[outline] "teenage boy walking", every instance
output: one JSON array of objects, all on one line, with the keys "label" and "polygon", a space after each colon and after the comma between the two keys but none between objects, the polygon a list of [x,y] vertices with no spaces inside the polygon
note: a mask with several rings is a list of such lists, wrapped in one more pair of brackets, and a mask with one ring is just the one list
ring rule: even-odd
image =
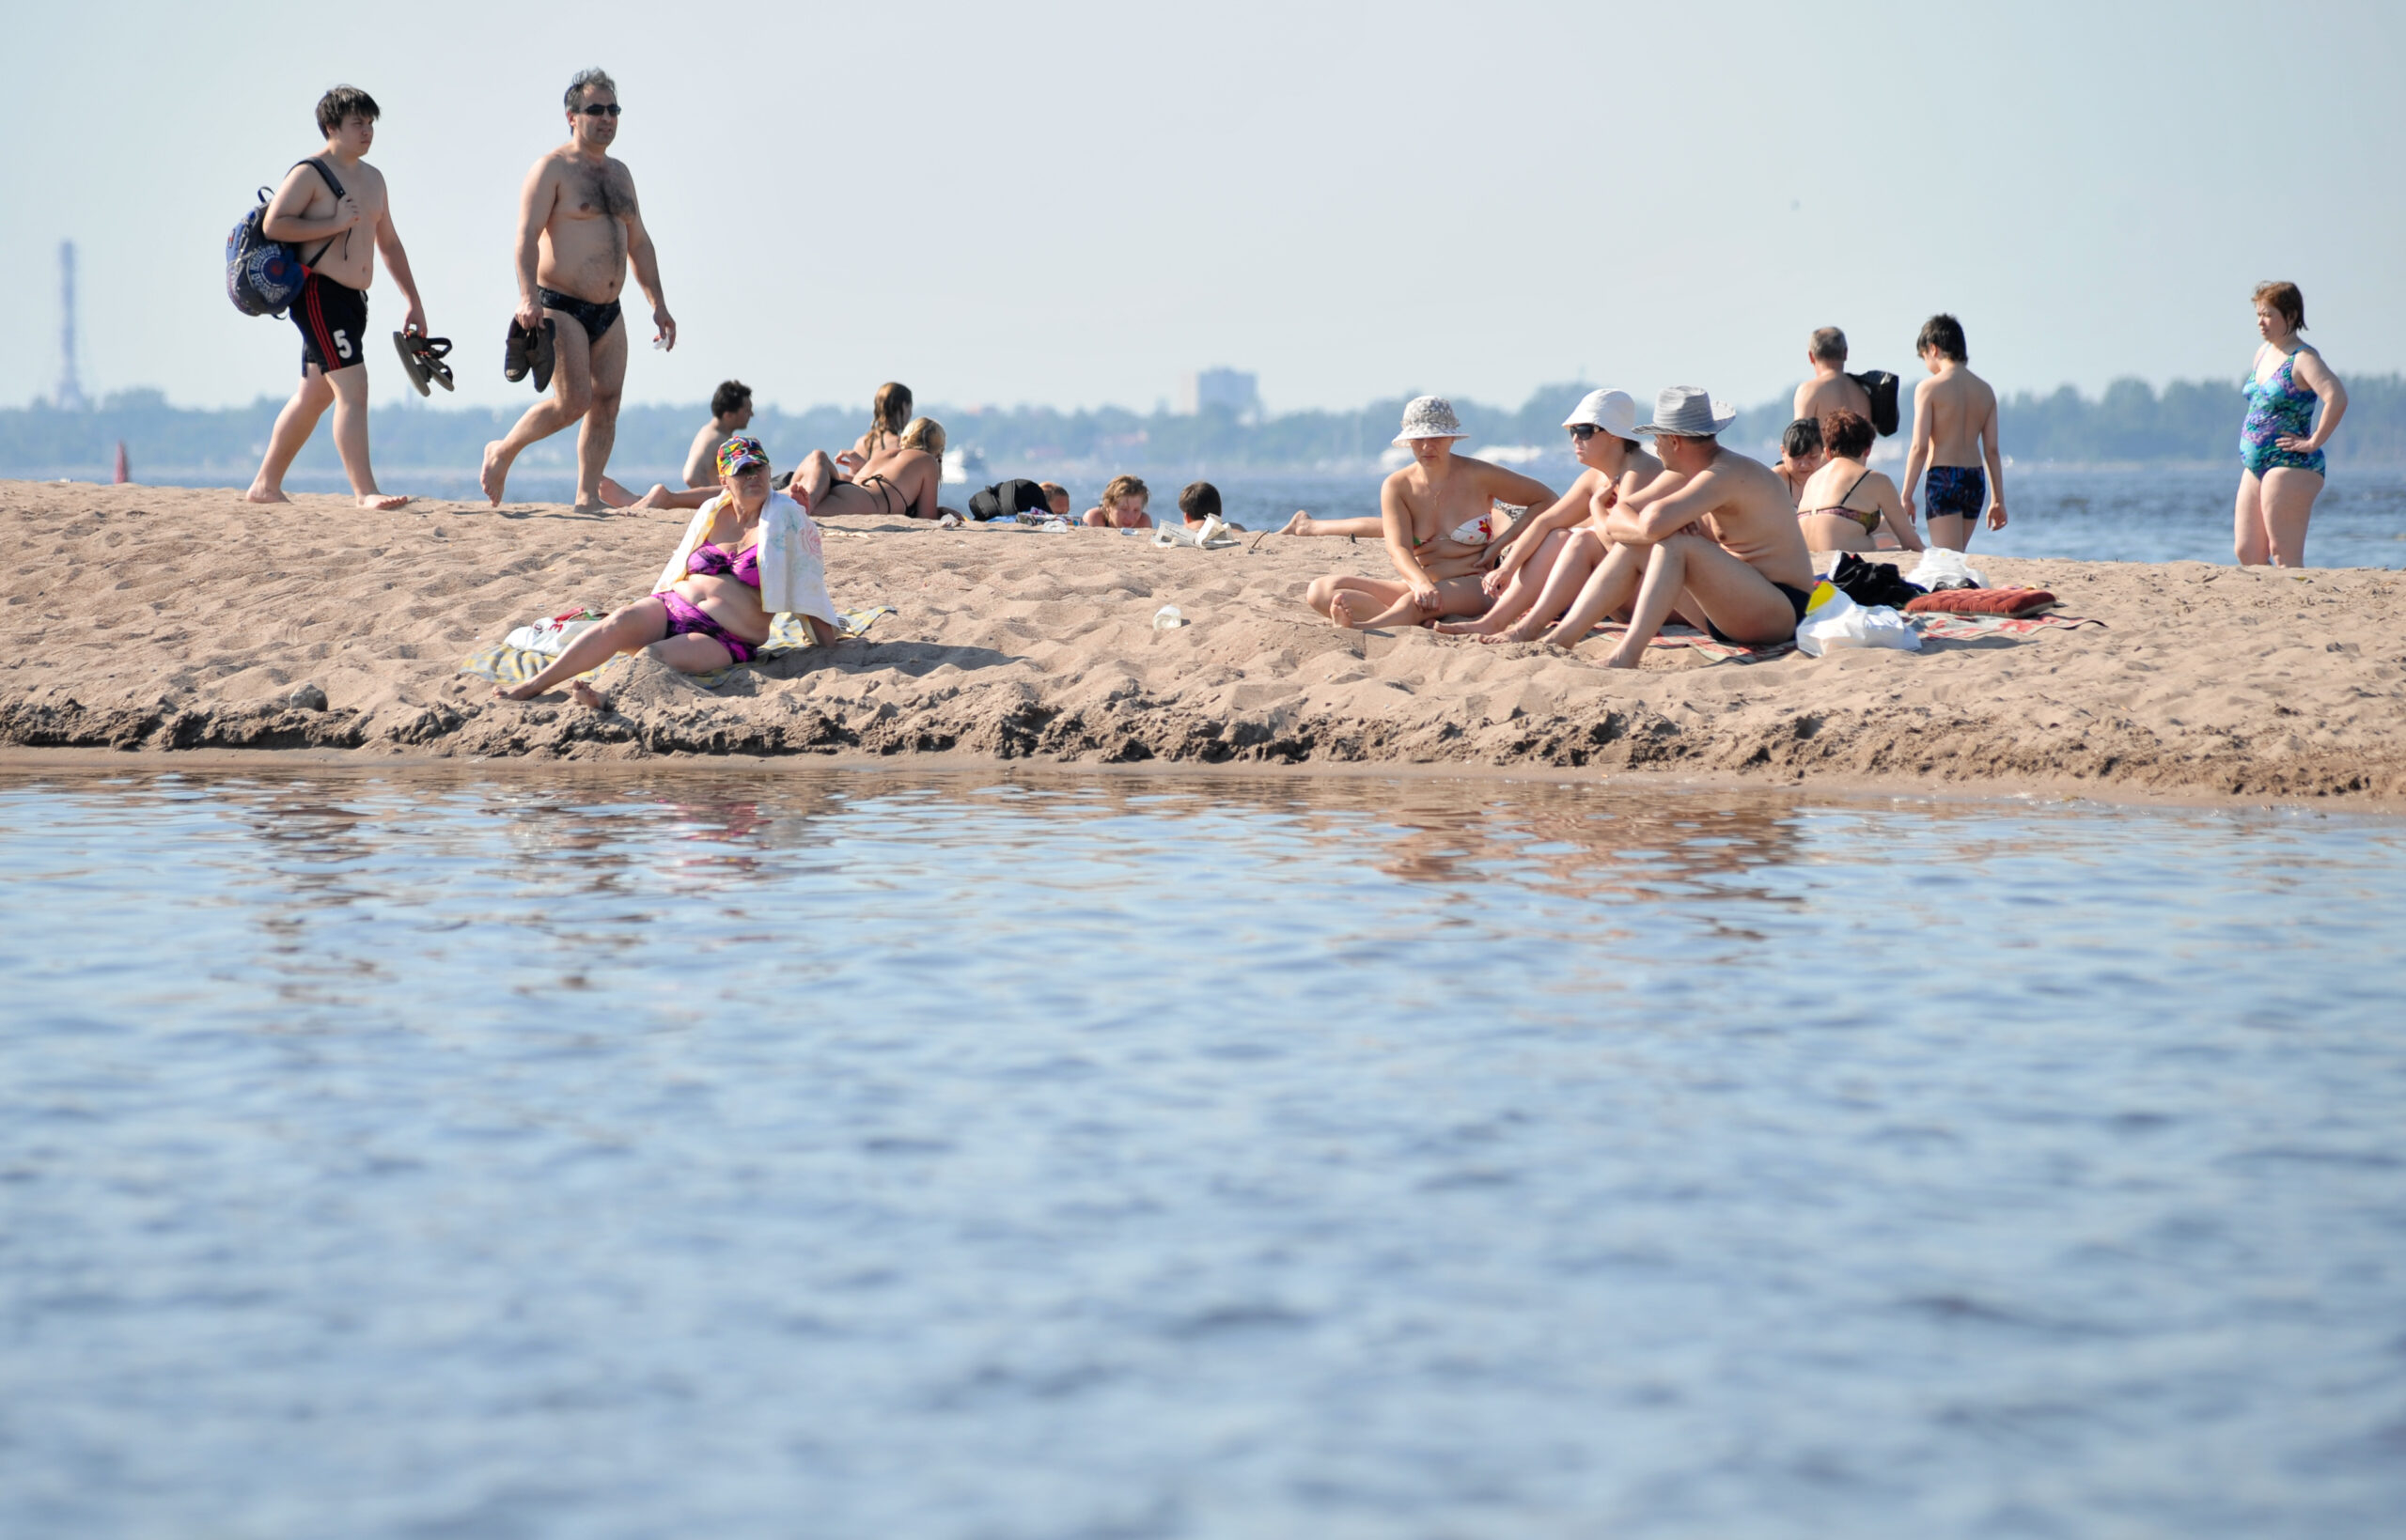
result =
[{"label": "teenage boy walking", "polygon": [[1915,348],[1930,376],[1915,385],[1913,437],[1901,495],[1906,522],[1914,521],[1915,488],[1927,465],[1926,505],[1930,544],[1963,552],[1985,504],[1989,529],[2003,529],[2008,522],[1998,436],[1997,402],[1992,386],[1967,368],[1968,350],[1963,328],[1955,317],[1942,313],[1924,323]]},{"label": "teenage boy walking", "polygon": [[[380,250],[408,304],[402,330],[425,336],[427,319],[404,249],[391,220],[386,185],[381,173],[362,158],[372,146],[380,108],[367,91],[339,85],[324,94],[316,107],[316,122],[325,140],[317,159],[294,165],[271,200],[260,228],[268,238],[298,246],[310,275],[289,311],[304,342],[300,384],[277,418],[264,459],[244,499],[254,503],[289,503],[281,481],[330,403],[334,408],[334,439],[348,478],[360,506],[386,510],[405,506],[409,498],[379,492],[369,458],[366,356],[367,290],[374,281],[376,255]],[[338,196],[317,161],[322,161],[344,190]]]}]

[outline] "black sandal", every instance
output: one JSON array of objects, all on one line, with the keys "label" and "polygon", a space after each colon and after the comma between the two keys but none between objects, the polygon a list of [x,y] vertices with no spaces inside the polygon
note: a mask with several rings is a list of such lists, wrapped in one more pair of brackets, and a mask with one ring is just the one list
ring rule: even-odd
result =
[{"label": "black sandal", "polygon": [[396,332],[393,338],[404,367],[412,382],[422,397],[430,396],[430,381],[441,384],[447,392],[455,389],[452,370],[444,361],[453,346],[449,338],[425,336],[407,332]]},{"label": "black sandal", "polygon": [[555,345],[556,323],[552,317],[544,317],[538,330],[529,331],[513,318],[510,322],[505,351],[505,379],[513,383],[532,374],[538,394],[547,393],[555,364]]}]

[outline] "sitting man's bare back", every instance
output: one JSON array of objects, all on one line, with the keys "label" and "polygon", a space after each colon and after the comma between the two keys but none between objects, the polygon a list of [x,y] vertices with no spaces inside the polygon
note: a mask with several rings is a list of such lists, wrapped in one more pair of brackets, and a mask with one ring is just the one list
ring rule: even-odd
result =
[{"label": "sitting man's bare back", "polygon": [[1387,476],[1381,490],[1381,528],[1398,578],[1383,579],[1337,574],[1313,581],[1305,601],[1338,626],[1358,629],[1432,622],[1445,615],[1478,614],[1493,601],[1480,579],[1498,552],[1493,541],[1493,504],[1543,507],[1555,502],[1550,488],[1503,467],[1452,453],[1463,434],[1448,400],[1424,396],[1408,404],[1397,443],[1411,446],[1415,461]]},{"label": "sitting man's bare back", "polygon": [[606,152],[615,143],[619,109],[614,85],[604,72],[591,69],[576,75],[565,96],[571,138],[536,162],[523,185],[518,228],[519,325],[532,331],[552,320],[556,361],[551,395],[529,409],[503,440],[487,444],[479,483],[492,504],[499,506],[513,459],[530,444],[580,421],[576,506],[585,512],[605,507],[602,486],[615,434],[628,361],[628,334],[619,300],[629,264],[652,305],[656,347],[674,348],[677,326],[664,306],[654,245],[644,225],[631,171]]},{"label": "sitting man's bare back", "polygon": [[1789,640],[1804,614],[1815,577],[1786,484],[1769,467],[1720,445],[1716,439],[1736,415],[1696,386],[1670,386],[1659,394],[1653,422],[1636,430],[1654,439],[1666,474],[1620,499],[1606,520],[1606,534],[1615,544],[1546,642],[1564,647],[1576,646],[1605,614],[1629,611],[1629,630],[1607,661],[1611,667],[1637,667],[1648,644],[1675,612],[1702,621],[1719,642],[1756,646]]}]

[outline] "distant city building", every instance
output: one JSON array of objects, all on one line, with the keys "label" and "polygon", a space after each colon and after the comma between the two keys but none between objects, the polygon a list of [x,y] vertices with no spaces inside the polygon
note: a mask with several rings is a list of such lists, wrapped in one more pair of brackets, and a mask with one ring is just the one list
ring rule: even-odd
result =
[{"label": "distant city building", "polygon": [[1219,407],[1241,418],[1259,414],[1257,374],[1222,367],[1207,369],[1189,374],[1181,378],[1176,410],[1181,415],[1196,415],[1205,408]]},{"label": "distant city building", "polygon": [[61,411],[85,411],[88,404],[82,389],[77,366],[76,290],[76,255],[73,241],[62,241],[59,252],[61,275],[61,372],[55,403]]}]

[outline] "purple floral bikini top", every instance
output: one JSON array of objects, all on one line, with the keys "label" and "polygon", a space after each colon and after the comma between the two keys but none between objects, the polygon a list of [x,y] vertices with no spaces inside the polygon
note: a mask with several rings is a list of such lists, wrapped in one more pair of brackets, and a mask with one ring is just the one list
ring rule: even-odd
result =
[{"label": "purple floral bikini top", "polygon": [[706,541],[697,545],[689,555],[686,572],[690,575],[729,576],[756,589],[760,586],[758,546],[755,544],[732,555],[715,543]]}]

